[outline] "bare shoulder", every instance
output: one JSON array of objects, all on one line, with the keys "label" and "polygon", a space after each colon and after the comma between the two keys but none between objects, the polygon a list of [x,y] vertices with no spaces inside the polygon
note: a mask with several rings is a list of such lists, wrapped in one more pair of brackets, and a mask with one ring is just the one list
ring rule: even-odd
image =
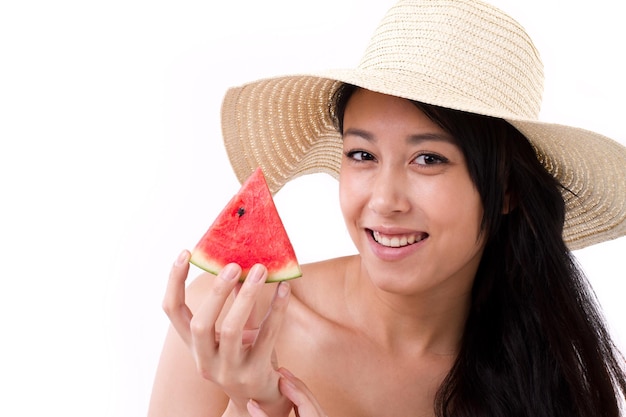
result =
[{"label": "bare shoulder", "polygon": [[334,295],[339,295],[340,290],[344,287],[346,272],[355,261],[355,256],[347,256],[345,257],[335,258],[318,262],[302,265],[302,270],[303,274],[301,278],[292,281],[292,292],[295,298],[306,304],[313,306],[318,299],[322,298],[326,300]]},{"label": "bare shoulder", "polygon": [[302,265],[303,277],[291,281],[292,295],[289,307],[288,320],[310,328],[314,328],[325,323],[324,327],[330,324],[340,322],[345,314],[343,310],[346,306],[344,301],[346,276],[357,260],[356,256],[348,256]]},{"label": "bare shoulder", "polygon": [[307,274],[313,274],[322,273],[327,276],[332,275],[333,271],[345,270],[348,265],[356,259],[356,255],[348,255],[350,256],[339,257],[306,264],[302,265],[303,275],[304,276]]}]

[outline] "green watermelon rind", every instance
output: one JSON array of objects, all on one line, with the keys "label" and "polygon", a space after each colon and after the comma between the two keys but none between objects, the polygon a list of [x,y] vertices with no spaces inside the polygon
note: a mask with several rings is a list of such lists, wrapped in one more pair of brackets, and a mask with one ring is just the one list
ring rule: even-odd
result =
[{"label": "green watermelon rind", "polygon": [[[282,267],[277,271],[268,271],[268,275],[265,282],[268,283],[285,281],[301,277],[302,273],[299,264],[296,262],[291,262],[291,265],[286,265]],[[227,264],[223,264],[212,262],[204,257],[203,257],[201,253],[195,252],[191,255],[190,263],[205,271],[217,276],[219,273]],[[243,269],[239,280],[243,283],[251,267]]]}]

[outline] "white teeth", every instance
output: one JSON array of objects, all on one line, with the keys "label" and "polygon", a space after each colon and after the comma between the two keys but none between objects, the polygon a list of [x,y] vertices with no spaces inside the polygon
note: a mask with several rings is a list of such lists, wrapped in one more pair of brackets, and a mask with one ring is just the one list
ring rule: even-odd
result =
[{"label": "white teeth", "polygon": [[384,246],[391,247],[401,247],[409,245],[414,243],[420,240],[416,234],[413,234],[401,236],[395,236],[391,238],[385,236],[381,236],[379,232],[373,231],[373,236],[376,241],[380,244]]}]

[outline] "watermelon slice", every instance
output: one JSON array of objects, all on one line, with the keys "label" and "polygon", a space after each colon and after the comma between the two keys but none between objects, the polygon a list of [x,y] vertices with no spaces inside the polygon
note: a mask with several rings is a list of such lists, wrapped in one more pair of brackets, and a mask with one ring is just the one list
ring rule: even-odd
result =
[{"label": "watermelon slice", "polygon": [[241,280],[245,279],[251,267],[258,262],[265,265],[268,270],[267,282],[274,282],[296,278],[302,275],[294,250],[279,216],[261,168],[257,168],[253,174],[246,180],[239,191],[230,201],[218,216],[192,252],[190,262],[198,267],[216,275],[226,264],[233,262],[239,264],[242,269]]}]

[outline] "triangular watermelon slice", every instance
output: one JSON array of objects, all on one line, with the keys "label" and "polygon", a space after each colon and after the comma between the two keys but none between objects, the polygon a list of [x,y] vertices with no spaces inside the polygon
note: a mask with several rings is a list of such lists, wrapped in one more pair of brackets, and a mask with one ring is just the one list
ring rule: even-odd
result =
[{"label": "triangular watermelon slice", "polygon": [[268,268],[267,282],[281,281],[296,278],[302,275],[295,253],[276,208],[261,168],[257,168],[254,172],[244,183],[239,191],[230,201],[218,216],[192,252],[190,262],[204,270],[216,274],[227,264],[233,262],[238,263],[243,270],[241,280],[245,279],[251,267],[259,262]]}]

